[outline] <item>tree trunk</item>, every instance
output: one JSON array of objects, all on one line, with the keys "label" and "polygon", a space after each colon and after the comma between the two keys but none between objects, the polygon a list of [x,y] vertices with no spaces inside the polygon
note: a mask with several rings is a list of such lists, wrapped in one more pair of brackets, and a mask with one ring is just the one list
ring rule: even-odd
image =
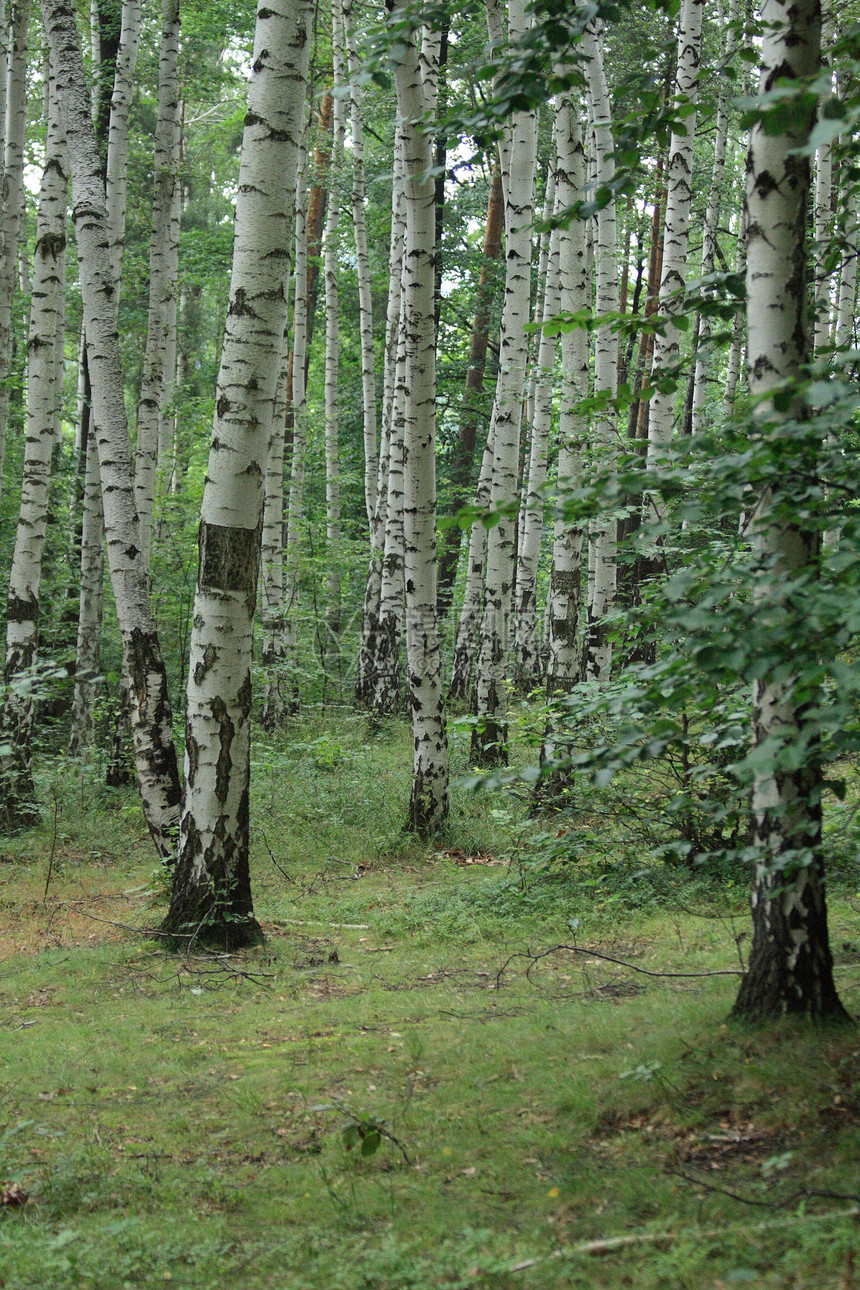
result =
[{"label": "tree trunk", "polygon": [[332,32],[335,94],[332,124],[332,154],[324,242],[325,323],[326,329],[324,395],[325,418],[326,524],[326,603],[324,623],[323,661],[327,684],[335,684],[339,693],[342,565],[341,540],[339,368],[340,323],[339,314],[339,278],[338,263],[340,204],[339,173],[343,162],[345,123],[345,101],[340,93],[345,83],[345,68],[341,0],[332,0]]},{"label": "tree trunk", "polygon": [[368,249],[365,201],[364,132],[360,89],[354,78],[359,69],[359,62],[355,41],[353,9],[353,0],[343,0],[344,30],[350,86],[350,110],[353,176],[352,195],[352,210],[356,255],[356,271],[358,290],[363,422],[365,502],[369,532],[376,524],[376,494],[379,466],[377,440],[376,384],[370,263]]},{"label": "tree trunk", "polygon": [[[547,697],[568,692],[579,679],[581,660],[580,614],[582,593],[581,580],[582,528],[559,518],[555,522],[547,620],[548,626]],[[578,487],[587,425],[577,406],[589,393],[589,335],[583,327],[564,332],[561,338],[562,379],[559,430],[558,485],[560,502],[568,489]],[[559,312],[576,314],[586,309],[590,301],[590,281],[587,273],[586,232],[583,220],[572,220],[561,231],[559,250]],[[585,162],[583,146],[570,97],[564,98],[559,106],[557,125],[558,151],[558,202],[561,210],[572,206],[585,190]],[[552,758],[545,739],[544,761]]]},{"label": "tree trunk", "polygon": [[402,459],[403,427],[402,404],[403,379],[398,380],[398,364],[403,362],[401,335],[402,277],[406,229],[404,187],[403,131],[399,125],[394,128],[392,212],[389,253],[389,283],[383,368],[383,400],[376,533],[382,532],[379,549],[371,552],[365,596],[358,690],[376,713],[381,715],[396,711],[399,701],[399,651],[403,598],[403,464]]},{"label": "tree trunk", "polygon": [[0,488],[2,484],[10,401],[10,382],[12,347],[12,310],[17,281],[18,251],[23,200],[24,166],[24,144],[27,109],[26,90],[27,46],[31,0],[10,0],[8,28],[10,44],[6,85],[5,147],[0,248]]},{"label": "tree trunk", "polygon": [[133,493],[133,475],[113,301],[114,291],[109,253],[109,229],[101,169],[90,113],[90,107],[76,27],[74,5],[68,0],[42,0],[42,13],[65,126],[72,180],[74,222],[93,401],[93,417],[98,445],[108,554],[125,661],[132,684],[132,721],[138,777],[144,812],[159,853],[166,859],[173,858],[180,791],[165,670],[149,606],[146,571],[142,563]]},{"label": "tree trunk", "polygon": [[[511,132],[510,166],[505,195],[506,277],[500,344],[500,367],[493,410],[492,431],[494,462],[489,504],[500,518],[488,532],[485,568],[485,589],[473,708],[477,719],[473,729],[471,755],[475,764],[498,764],[507,762],[507,676],[510,618],[514,576],[516,520],[511,511],[516,505],[521,420],[526,389],[527,331],[529,309],[536,144],[536,118],[533,110],[514,113]],[[508,0],[508,35],[511,43],[518,41],[531,25],[522,0]],[[488,0],[488,14],[497,6],[497,0]]]},{"label": "tree trunk", "polygon": [[152,227],[149,262],[149,294],[146,347],[137,418],[137,436],[135,470],[135,500],[139,518],[142,554],[146,567],[150,566],[153,515],[160,421],[165,412],[168,383],[168,353],[171,330],[175,331],[175,315],[171,318],[171,305],[175,289],[173,238],[178,232],[174,222],[175,195],[178,187],[179,102],[178,63],[180,32],[179,0],[162,0],[159,63],[159,103],[155,134],[153,174]]},{"label": "tree trunk", "polygon": [[[586,679],[608,681],[612,662],[612,647],[607,634],[606,619],[615,610],[617,583],[617,525],[614,517],[597,516],[589,525],[589,597],[583,649],[583,673]],[[583,51],[588,60],[588,103],[595,154],[597,189],[612,192],[610,185],[614,172],[614,144],[611,127],[611,105],[604,67],[602,23],[591,24],[583,35]],[[596,312],[599,319],[616,314],[619,305],[616,212],[614,196],[609,196],[597,211],[595,248]],[[596,326],[594,357],[594,397],[614,400],[618,382],[619,348],[618,333],[609,322]],[[598,469],[613,474],[617,453],[617,413],[609,401],[599,415],[593,431],[593,461]]]},{"label": "tree trunk", "polygon": [[[757,1021],[793,1013],[840,1020],[847,1018],[834,986],[826,917],[821,828],[822,769],[815,753],[815,734],[807,727],[805,715],[816,699],[798,693],[798,677],[785,674],[795,641],[810,638],[803,630],[806,597],[803,578],[816,577],[819,536],[792,513],[793,502],[781,496],[783,485],[773,485],[760,499],[754,519],[755,542],[762,566],[758,590],[761,618],[778,639],[783,655],[774,658],[772,671],[756,680],[753,696],[754,748],[775,750],[753,785],[752,807],[756,852],[751,900],[754,932],[750,959],[733,1011],[735,1017]],[[785,132],[771,133],[761,119],[753,127],[746,173],[748,225],[747,266],[748,376],[760,432],[769,439],[772,454],[783,456],[789,471],[796,462],[796,424],[811,415],[797,386],[804,380],[808,361],[805,256],[809,163],[802,151],[807,143],[815,114],[797,110]],[[761,93],[794,78],[800,84],[818,72],[821,10],[816,0],[764,0]],[[784,749],[807,748],[803,765],[784,757]],[[778,389],[779,401],[767,396]]]},{"label": "tree trunk", "polygon": [[[480,396],[483,392],[491,309],[496,283],[495,263],[500,253],[504,208],[500,167],[497,161],[494,167],[488,200],[482,263],[479,277],[458,433],[451,470],[452,491],[448,514],[454,516],[467,502],[471,483],[478,429],[482,410]],[[451,605],[462,538],[460,526],[455,524],[444,534],[437,578],[439,614],[446,617]]]},{"label": "tree trunk", "polygon": [[298,155],[303,126],[311,9],[308,0],[272,0],[257,16],[253,60],[236,203],[235,234],[229,305],[217,388],[214,424],[201,512],[198,578],[195,594],[187,692],[185,775],[180,850],[170,907],[163,928],[184,946],[198,941],[229,948],[258,941],[262,934],[253,913],[249,864],[249,815],[252,651],[263,509],[263,488],[286,311]]},{"label": "tree trunk", "polygon": [[29,686],[15,686],[35,663],[40,611],[40,589],[48,514],[49,488],[55,436],[55,414],[58,394],[56,352],[63,342],[61,326],[65,260],[67,180],[64,138],[55,88],[49,76],[49,108],[45,161],[39,200],[34,261],[34,274],[29,323],[26,433],[21,502],[8,593],[5,669],[7,692],[2,711],[2,726],[10,751],[3,754],[0,766],[0,820],[6,828],[32,823],[38,816],[32,773],[32,733],[34,702]]},{"label": "tree trunk", "polygon": [[[649,407],[649,462],[658,467],[664,450],[671,442],[674,428],[675,394],[672,378],[679,361],[681,333],[675,320],[683,314],[683,294],[686,283],[687,258],[692,197],[693,160],[696,120],[695,108],[698,98],[701,37],[704,0],[683,0],[679,22],[676,83],[678,104],[688,110],[681,132],[672,134],[666,180],[667,191],[663,255],[659,299],[659,314],[666,319],[663,334],[655,335],[652,368],[652,384],[657,386]],[[660,499],[652,498],[651,505],[657,518],[664,519],[665,507]]]},{"label": "tree trunk", "polygon": [[404,46],[396,70],[398,109],[404,120],[405,197],[407,222],[403,280],[404,414],[404,520],[407,655],[414,744],[413,773],[408,828],[425,837],[442,827],[448,815],[448,749],[436,613],[435,348],[434,296],[435,184],[428,174],[432,164],[431,143],[420,122],[432,110],[439,41],[425,29],[421,64],[413,40]]},{"label": "tree trunk", "polygon": [[292,431],[291,473],[284,558],[284,626],[283,633],[285,665],[289,673],[287,705],[293,714],[299,710],[300,696],[298,677],[298,618],[300,606],[300,588],[306,452],[305,400],[305,363],[307,344],[307,273],[306,176],[307,150],[302,148],[298,162],[295,210],[295,278],[293,344],[291,379],[288,383],[288,415]]},{"label": "tree trunk", "polygon": [[[515,641],[513,677],[519,687],[527,693],[541,682],[541,667],[537,623],[537,582],[544,523],[544,490],[547,478],[550,428],[552,419],[554,372],[557,344],[556,335],[541,329],[533,374],[530,451],[523,491],[522,523],[516,570],[515,609]],[[552,229],[547,251],[540,320],[556,317],[560,310],[560,230],[557,226]],[[555,194],[559,141],[556,135],[560,120],[557,112],[554,127],[555,153],[551,188]],[[554,196],[554,204],[549,216],[561,214],[558,199]]]}]

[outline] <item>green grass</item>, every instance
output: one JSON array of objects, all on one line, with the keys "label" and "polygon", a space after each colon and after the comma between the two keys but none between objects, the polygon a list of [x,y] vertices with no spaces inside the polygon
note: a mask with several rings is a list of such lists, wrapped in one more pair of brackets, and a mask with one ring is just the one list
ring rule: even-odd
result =
[{"label": "green grass", "polygon": [[[61,762],[48,771],[44,824],[4,846],[0,875],[2,1114],[0,1118],[0,1185],[16,1182],[31,1199],[0,1214],[0,1286],[18,1289],[144,1286],[310,1290],[429,1290],[588,1287],[854,1287],[859,1238],[852,1217],[860,1142],[860,1035],[788,1025],[752,1032],[726,1025],[735,977],[651,978],[598,958],[599,953],[653,971],[710,972],[737,967],[736,936],[748,931],[743,894],[659,871],[599,868],[535,874],[528,849],[547,821],[529,821],[521,800],[456,793],[450,834],[429,849],[398,833],[408,795],[407,734],[396,725],[372,734],[356,719],[306,722],[287,744],[257,745],[254,868],[257,910],[269,937],[264,948],[229,960],[173,958],[121,926],[155,926],[163,899],[132,795],[108,794]],[[856,915],[843,898],[830,911],[843,999],[857,1008]],[[527,957],[574,938],[592,953]],[[633,1242],[591,1255],[582,1243],[625,1237]],[[43,898],[57,802],[55,872]],[[372,1145],[381,1129],[378,1151],[362,1156],[357,1128]]]}]

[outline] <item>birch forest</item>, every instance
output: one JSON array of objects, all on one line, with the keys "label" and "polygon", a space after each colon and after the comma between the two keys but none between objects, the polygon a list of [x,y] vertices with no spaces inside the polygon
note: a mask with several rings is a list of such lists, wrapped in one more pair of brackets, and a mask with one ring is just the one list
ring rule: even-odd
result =
[{"label": "birch forest", "polygon": [[[0,960],[26,984],[5,986],[16,1076],[0,1124],[0,1287],[98,1286],[475,1287],[858,1286],[856,1164],[860,842],[860,355],[857,331],[860,162],[860,9],[822,0],[298,0],[0,0],[0,569],[8,584],[0,725]],[[64,1122],[52,1099],[128,1088],[128,1124],[104,1108]],[[167,1108],[137,1115],[145,1043]],[[163,1036],[215,1066],[181,1079],[161,1049]],[[97,1073],[72,1016],[105,1019]],[[182,1225],[186,1163],[200,1248]],[[171,1216],[163,1249],[155,1236],[160,1188]],[[741,1233],[731,1204],[764,1206]],[[68,991],[65,1039],[47,1023]]]}]

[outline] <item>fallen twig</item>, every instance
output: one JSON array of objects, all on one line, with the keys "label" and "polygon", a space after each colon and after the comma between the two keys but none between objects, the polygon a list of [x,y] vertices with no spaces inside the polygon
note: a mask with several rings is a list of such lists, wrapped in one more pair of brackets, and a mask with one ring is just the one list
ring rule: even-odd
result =
[{"label": "fallen twig", "polygon": [[558,944],[545,950],[535,952],[531,950],[516,952],[509,957],[502,966],[496,976],[496,985],[499,989],[501,980],[510,963],[519,958],[529,959],[530,966],[526,973],[528,978],[532,966],[540,960],[563,950],[612,963],[641,974],[656,978],[674,978],[693,979],[723,976],[739,976],[743,974],[737,969],[718,970],[701,972],[682,972],[650,970],[612,956],[584,947],[566,944]]}]

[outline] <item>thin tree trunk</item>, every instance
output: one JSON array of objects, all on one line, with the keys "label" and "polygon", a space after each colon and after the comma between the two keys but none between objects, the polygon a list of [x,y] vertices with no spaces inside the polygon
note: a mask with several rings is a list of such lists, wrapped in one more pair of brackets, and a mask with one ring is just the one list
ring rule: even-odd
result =
[{"label": "thin tree trunk", "polygon": [[[559,692],[567,693],[578,680],[581,667],[582,527],[560,518],[555,521],[548,612],[548,655],[546,685],[548,699]],[[586,419],[577,407],[589,393],[589,344],[586,329],[577,328],[561,334],[561,363],[562,375],[557,476],[560,503],[566,491],[579,485],[583,447],[587,431]],[[590,304],[590,284],[587,272],[586,232],[583,220],[572,220],[561,231],[559,250],[559,313],[578,314]],[[568,96],[559,105],[557,127],[558,149],[558,202],[561,210],[573,205],[585,190],[585,159],[581,135],[575,119],[572,101]],[[545,740],[543,760],[551,759],[550,736]]]},{"label": "thin tree trunk", "polygon": [[298,711],[300,699],[298,679],[298,618],[300,606],[300,586],[306,454],[305,397],[305,363],[307,344],[307,266],[306,181],[307,149],[302,147],[298,163],[295,210],[295,278],[293,344],[291,379],[288,383],[288,410],[292,433],[291,473],[284,558],[284,624],[283,633],[285,666],[289,673],[287,707],[293,713]]},{"label": "thin tree trunk", "polygon": [[398,381],[398,363],[403,361],[401,338],[402,276],[406,229],[404,188],[403,132],[399,125],[394,129],[392,213],[389,254],[389,284],[383,369],[383,403],[378,490],[378,527],[383,530],[379,554],[371,553],[365,597],[362,644],[359,669],[359,691],[378,715],[396,711],[399,701],[399,647],[404,589],[402,555],[403,540],[402,411],[400,400],[402,381]]},{"label": "thin tree trunk", "polygon": [[[449,703],[466,703],[471,695],[475,654],[480,634],[487,541],[487,529],[482,519],[476,519],[471,526],[466,568],[466,579],[454,650],[451,684],[448,693]],[[494,458],[491,426],[482,456],[482,462],[474,500],[475,508],[480,511],[487,507],[490,497]]]},{"label": "thin tree trunk", "polygon": [[38,816],[32,773],[32,735],[34,700],[28,688],[18,689],[12,683],[35,664],[38,639],[41,585],[55,429],[57,394],[57,348],[62,346],[61,307],[64,292],[67,180],[64,138],[55,88],[49,75],[49,108],[44,170],[40,189],[34,260],[34,275],[29,325],[26,432],[21,502],[9,585],[4,679],[8,687],[2,713],[2,727],[9,747],[0,764],[0,819],[7,828],[33,822]]},{"label": "thin tree trunk", "polygon": [[175,313],[170,316],[175,287],[173,239],[178,232],[174,219],[176,193],[178,188],[179,100],[178,65],[180,34],[179,0],[161,0],[161,38],[159,54],[159,104],[156,124],[153,170],[152,226],[149,261],[149,293],[146,348],[137,417],[137,437],[135,467],[135,498],[140,527],[141,547],[145,564],[149,569],[151,557],[152,525],[159,440],[159,426],[166,409],[166,396],[174,373],[168,363],[170,336],[175,334]]},{"label": "thin tree trunk", "polygon": [[2,483],[10,402],[10,381],[12,350],[12,315],[17,276],[20,229],[23,206],[24,164],[24,144],[27,109],[26,90],[27,46],[31,0],[10,0],[8,27],[10,43],[6,84],[5,145],[2,209],[2,224],[0,228],[0,488]]},{"label": "thin tree trunk", "polygon": [[345,84],[345,70],[341,0],[332,0],[332,31],[335,95],[332,122],[332,153],[324,242],[325,321],[326,328],[324,393],[325,419],[326,521],[326,602],[324,622],[323,661],[327,682],[336,683],[339,678],[340,654],[342,557],[341,544],[339,366],[340,323],[339,316],[339,277],[338,266],[340,199],[339,180],[344,151],[345,101],[339,92]]},{"label": "thin tree trunk", "polygon": [[414,748],[409,828],[424,837],[442,827],[448,815],[448,750],[436,612],[435,349],[434,291],[435,185],[428,175],[432,162],[431,143],[420,122],[433,107],[439,43],[426,29],[421,62],[413,40],[404,46],[396,70],[397,104],[404,123],[406,234],[403,287],[404,401],[404,519],[407,653]]},{"label": "thin tree trunk", "polygon": [[[497,160],[493,172],[488,199],[483,255],[478,285],[457,441],[451,468],[452,492],[448,513],[453,516],[466,504],[469,495],[481,409],[480,396],[483,392],[491,309],[496,283],[495,262],[500,254],[504,212],[501,171]],[[455,524],[444,534],[437,578],[440,615],[446,616],[451,606],[463,531]]]},{"label": "thin tree trunk", "polygon": [[[527,332],[529,309],[536,144],[536,118],[533,110],[514,113],[511,132],[510,168],[505,197],[506,265],[505,300],[501,325],[500,366],[493,411],[492,432],[494,464],[489,504],[500,517],[488,533],[485,569],[485,589],[473,708],[477,719],[472,734],[472,758],[478,765],[507,762],[507,677],[510,618],[513,587],[516,522],[509,510],[516,505],[521,420],[526,389]],[[508,37],[513,45],[531,25],[521,0],[508,0]],[[497,6],[497,0],[488,0],[488,14]]]},{"label": "thin tree trunk", "polygon": [[355,41],[353,9],[353,0],[343,0],[344,30],[350,86],[350,110],[353,176],[352,195],[352,210],[356,255],[356,271],[358,290],[363,422],[365,502],[369,532],[376,524],[376,494],[379,466],[377,440],[377,408],[370,262],[368,248],[365,202],[364,131],[360,90],[355,79],[359,64]]},{"label": "thin tree trunk", "polygon": [[[667,192],[663,257],[658,312],[666,320],[663,332],[654,338],[652,382],[656,387],[649,406],[649,461],[658,467],[665,448],[671,443],[674,427],[675,391],[664,384],[679,362],[681,333],[675,320],[683,314],[683,294],[686,283],[687,258],[692,197],[693,159],[696,119],[695,107],[698,97],[701,36],[704,0],[683,0],[679,22],[676,82],[677,101],[688,110],[681,132],[672,134],[666,180]],[[665,508],[660,499],[652,498],[650,503],[658,519],[664,518]]]},{"label": "thin tree trunk", "polygon": [[[73,699],[69,751],[71,755],[82,755],[92,744],[94,729],[94,682],[100,671],[104,572],[104,522],[101,495],[98,449],[95,433],[90,424],[84,451],[85,468],[80,557],[80,583],[74,695]],[[88,379],[85,396],[87,411],[90,406],[90,392]]]},{"label": "thin tree trunk", "polygon": [[[794,1013],[841,1020],[846,1017],[834,985],[827,927],[821,828],[822,769],[814,755],[814,739],[804,715],[816,703],[807,690],[800,698],[797,677],[785,674],[790,642],[805,638],[806,577],[814,577],[819,558],[817,533],[788,514],[780,485],[774,484],[759,500],[754,522],[755,540],[761,563],[759,592],[766,623],[780,631],[781,655],[773,660],[773,671],[756,680],[753,696],[754,749],[771,748],[772,767],[760,772],[753,786],[752,809],[757,850],[752,887],[753,940],[750,958],[733,1011],[735,1017],[758,1021]],[[812,415],[797,388],[787,408],[786,389],[804,380],[808,362],[805,257],[809,164],[803,153],[815,116],[810,110],[777,135],[759,122],[753,126],[746,172],[748,224],[747,268],[748,374],[757,419],[775,454],[790,445],[797,421]],[[762,94],[791,78],[802,83],[819,68],[820,12],[818,0],[763,0]],[[780,764],[780,749],[807,748],[805,763],[797,770]],[[779,389],[779,406],[768,395]],[[780,434],[785,421],[793,427]]]},{"label": "thin tree trunk", "polygon": [[[714,272],[717,250],[717,236],[721,211],[728,135],[730,100],[726,88],[721,87],[718,102],[711,183],[704,223],[701,277],[706,278]],[[711,321],[706,313],[697,316],[697,334],[694,346],[693,385],[690,419],[690,433],[699,434],[705,426]],[[736,46],[736,28],[739,0],[730,0],[723,47],[723,58],[726,62],[733,57]]]},{"label": "thin tree trunk", "polygon": [[[523,519],[517,559],[515,601],[515,641],[513,678],[521,689],[528,691],[540,683],[542,663],[539,649],[537,623],[537,581],[544,524],[544,490],[547,478],[550,428],[552,418],[554,373],[557,344],[556,335],[541,329],[533,375],[531,434],[528,467],[523,490]],[[545,271],[543,301],[540,311],[541,321],[558,316],[560,309],[560,230],[556,225],[550,234]],[[553,134],[555,150],[551,188],[555,194],[560,141],[557,135],[561,120],[557,108]],[[558,198],[554,196],[552,215],[561,214]]]},{"label": "thin tree trunk", "polygon": [[200,521],[198,578],[195,595],[187,693],[185,778],[179,863],[164,929],[186,945],[198,940],[229,947],[256,942],[262,935],[253,913],[249,864],[249,808],[253,625],[257,594],[264,477],[285,321],[298,156],[304,121],[310,10],[308,0],[273,0],[257,14],[253,61],[236,204],[235,235],[229,306],[216,394],[215,415]]},{"label": "thin tree trunk", "polygon": [[180,790],[165,669],[150,611],[146,572],[141,557],[133,491],[133,470],[128,435],[113,297],[109,228],[100,163],[90,113],[90,105],[71,0],[42,0],[42,14],[66,132],[73,193],[73,211],[93,402],[93,416],[98,444],[108,555],[126,666],[132,683],[132,723],[139,785],[145,816],[160,855],[166,859],[173,858]]},{"label": "thin tree trunk", "polygon": [[[615,610],[617,585],[617,525],[614,517],[597,516],[589,525],[589,599],[583,651],[583,673],[586,679],[607,681],[611,672],[612,650],[607,631],[607,618]],[[619,357],[618,333],[611,323],[598,323],[595,335],[594,362],[594,395],[607,401],[593,428],[594,462],[598,469],[613,474],[617,453],[617,415],[611,401],[617,392]],[[602,23],[591,24],[583,35],[583,51],[588,60],[588,102],[594,146],[598,191],[609,190],[614,171],[614,142],[611,127],[611,105],[604,67]],[[618,313],[618,263],[615,197],[611,195],[597,211],[595,248],[596,312],[599,319]]]},{"label": "thin tree trunk", "polygon": [[[816,357],[830,344],[832,304],[832,268],[828,263],[833,220],[832,211],[833,187],[833,152],[831,142],[819,146],[815,155],[814,240],[815,250],[813,260],[814,290],[814,339],[813,351]],[[832,96],[832,75],[829,63],[835,28],[830,10],[831,0],[821,0],[822,23],[821,36],[822,70],[828,73],[830,88],[821,98],[820,111],[822,115],[828,101]]]}]

